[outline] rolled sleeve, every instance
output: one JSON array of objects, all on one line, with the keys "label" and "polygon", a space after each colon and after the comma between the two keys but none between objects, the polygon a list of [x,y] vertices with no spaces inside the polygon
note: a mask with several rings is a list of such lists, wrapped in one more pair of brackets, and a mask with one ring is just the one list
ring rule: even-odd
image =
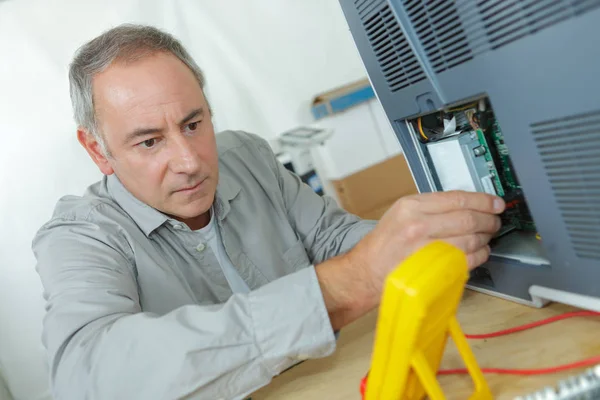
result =
[{"label": "rolled sleeve", "polygon": [[[333,353],[335,349],[335,338],[324,302],[314,267],[311,266],[280,279],[272,284],[267,285],[249,295],[250,308],[258,345],[261,350],[266,367],[275,375],[298,362],[307,359],[325,357]],[[285,302],[274,305],[271,300],[281,294],[282,284],[286,291]]]}]

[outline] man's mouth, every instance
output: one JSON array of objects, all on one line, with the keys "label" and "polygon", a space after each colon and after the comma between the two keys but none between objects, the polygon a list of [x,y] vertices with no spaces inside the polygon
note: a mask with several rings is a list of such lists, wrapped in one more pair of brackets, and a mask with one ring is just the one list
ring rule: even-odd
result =
[{"label": "man's mouth", "polygon": [[198,189],[206,179],[207,178],[204,178],[196,184],[192,186],[188,186],[178,190],[175,192],[188,193],[189,193],[194,191]]}]

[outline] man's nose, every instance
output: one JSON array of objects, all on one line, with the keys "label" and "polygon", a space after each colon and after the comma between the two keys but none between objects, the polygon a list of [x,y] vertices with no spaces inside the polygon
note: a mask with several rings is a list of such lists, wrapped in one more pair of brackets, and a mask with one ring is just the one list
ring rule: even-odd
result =
[{"label": "man's nose", "polygon": [[194,174],[200,169],[201,161],[197,152],[196,152],[190,139],[182,135],[177,135],[177,137],[172,140],[172,154],[170,162],[170,167],[173,172],[177,173]]}]

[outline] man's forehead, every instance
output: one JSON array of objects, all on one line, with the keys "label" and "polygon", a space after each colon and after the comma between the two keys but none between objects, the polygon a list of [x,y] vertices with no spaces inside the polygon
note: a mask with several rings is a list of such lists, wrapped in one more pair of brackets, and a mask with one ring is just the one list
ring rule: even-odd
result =
[{"label": "man's forehead", "polygon": [[94,101],[96,108],[96,112],[99,117],[109,114],[113,116],[123,115],[129,117],[152,118],[152,116],[163,112],[166,106],[171,112],[182,113],[174,118],[180,117],[191,109],[200,107],[204,101],[202,91],[192,72],[183,63],[173,56],[159,55],[149,57],[133,63],[119,63],[112,65],[103,72],[94,77]]}]

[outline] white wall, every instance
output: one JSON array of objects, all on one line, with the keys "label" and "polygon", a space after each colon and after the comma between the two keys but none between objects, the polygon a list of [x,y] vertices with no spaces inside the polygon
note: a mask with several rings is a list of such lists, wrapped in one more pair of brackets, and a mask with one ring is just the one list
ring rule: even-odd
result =
[{"label": "white wall", "polygon": [[0,369],[0,400],[13,400],[12,396],[8,389],[7,385],[2,374],[2,369]]},{"label": "white wall", "polygon": [[82,43],[110,27],[123,22],[149,23],[169,30],[181,39],[205,71],[208,81],[208,94],[216,111],[215,122],[219,129],[245,129],[269,138],[280,132],[311,121],[309,102],[316,93],[362,78],[366,75],[351,38],[337,0],[105,0],[101,1],[65,0],[10,0],[0,6],[0,356],[0,360],[8,385],[16,399],[39,400],[47,395],[46,370],[40,339],[43,310],[42,289],[34,269],[35,261],[30,249],[31,239],[41,224],[47,220],[57,199],[64,194],[79,194],[100,176],[76,141],[68,94],[67,67],[74,50]]}]

